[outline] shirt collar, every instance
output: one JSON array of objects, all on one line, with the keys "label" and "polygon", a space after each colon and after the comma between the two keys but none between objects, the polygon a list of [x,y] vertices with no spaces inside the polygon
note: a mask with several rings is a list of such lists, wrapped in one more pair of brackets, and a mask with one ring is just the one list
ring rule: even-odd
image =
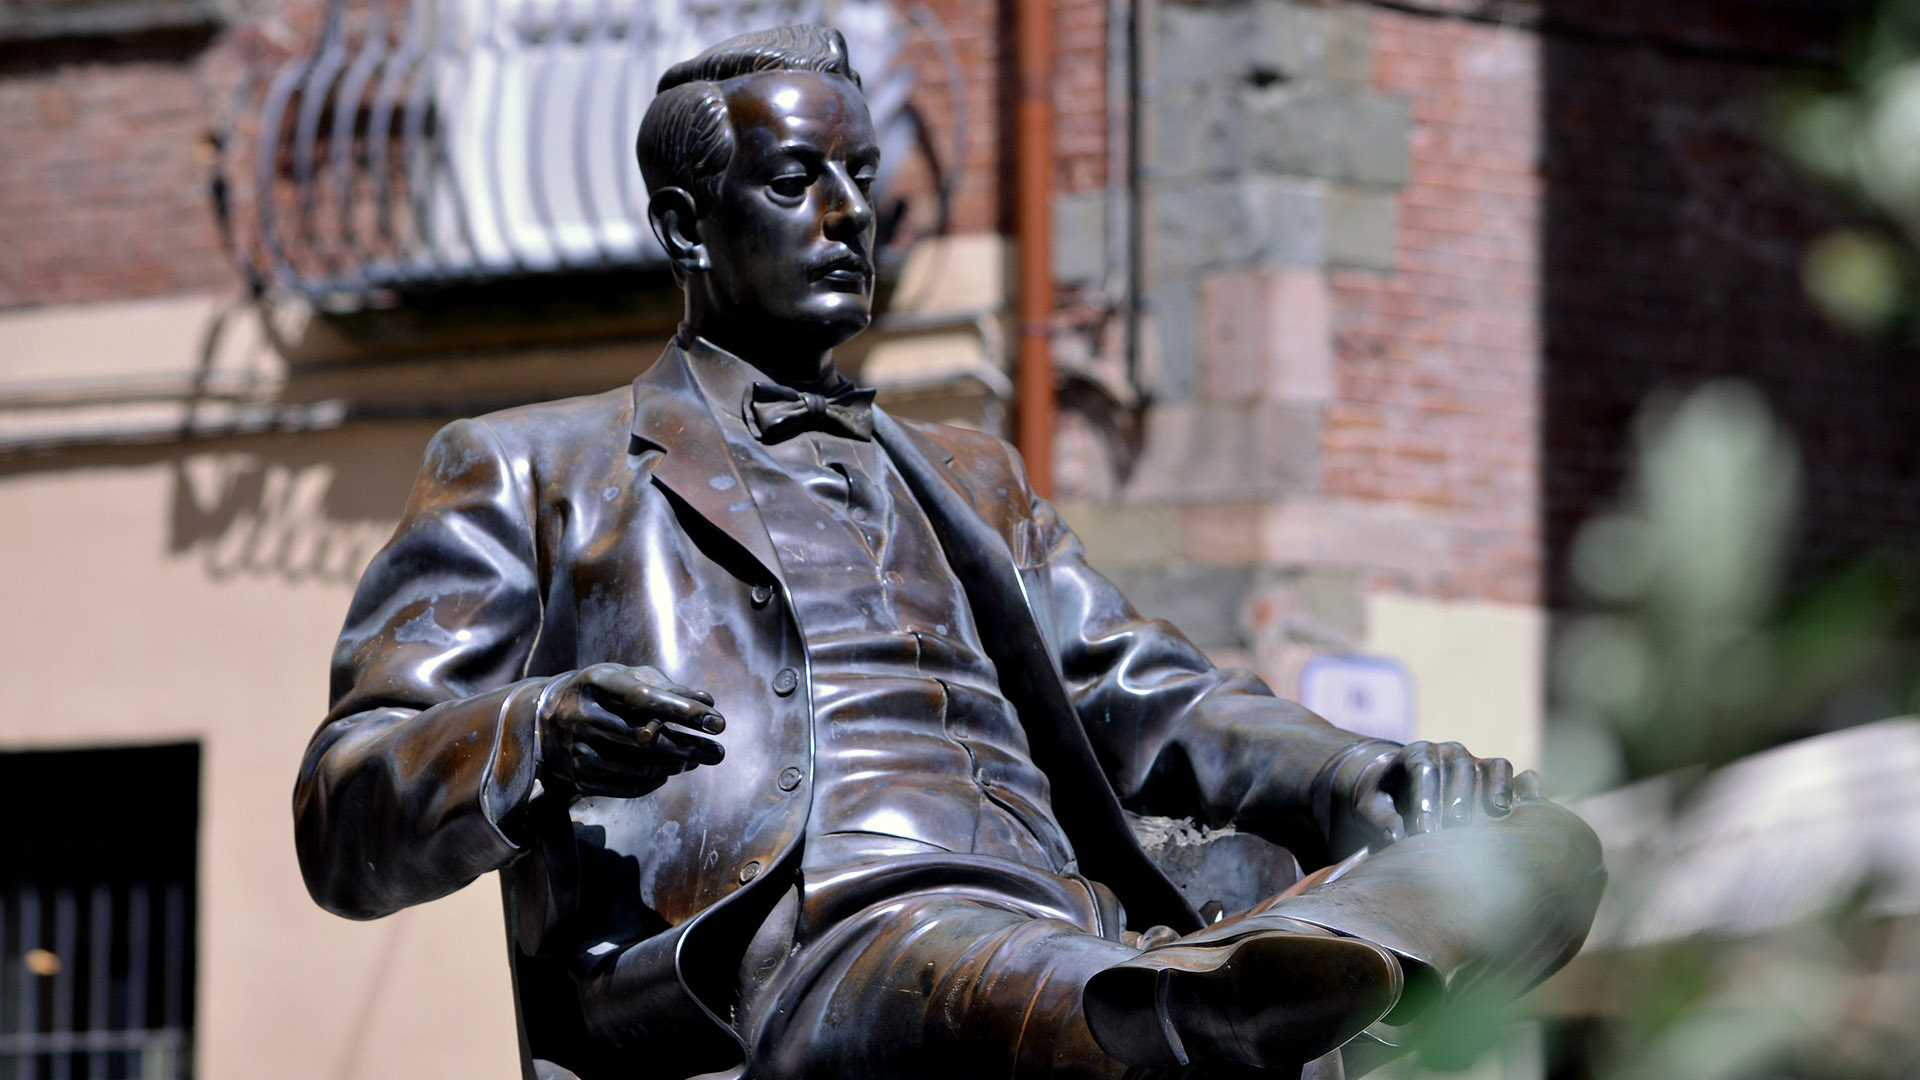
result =
[{"label": "shirt collar", "polygon": [[688,365],[698,385],[716,412],[740,419],[754,383],[768,380],[765,375],[749,363],[701,337],[683,330],[678,341],[692,362]]},{"label": "shirt collar", "polygon": [[[675,340],[692,361],[688,366],[697,384],[715,412],[741,421],[751,433],[754,429],[750,409],[752,386],[759,381],[774,385],[777,381],[750,363],[682,326]],[[825,392],[831,393],[852,385],[850,380],[836,373],[834,380],[825,387]],[[802,387],[808,390],[820,391],[821,387]]]}]

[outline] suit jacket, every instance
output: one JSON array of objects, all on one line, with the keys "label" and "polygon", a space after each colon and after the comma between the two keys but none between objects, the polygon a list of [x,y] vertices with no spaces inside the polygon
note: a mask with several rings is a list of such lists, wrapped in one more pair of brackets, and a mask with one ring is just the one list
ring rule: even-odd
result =
[{"label": "suit jacket", "polygon": [[[332,708],[305,755],[294,800],[301,868],[315,900],[338,914],[367,919],[446,894],[490,870],[502,869],[527,1049],[590,1076],[663,1033],[685,1052],[672,1068],[699,1071],[739,1058],[729,1014],[739,953],[791,879],[809,802],[811,681],[802,637],[747,477],[729,449],[677,345],[628,388],[453,422],[435,437],[397,532],[364,573],[333,658]],[[1306,791],[1322,765],[1359,740],[1276,696],[1249,672],[1218,670],[1170,624],[1143,618],[1085,561],[1082,547],[1048,503],[1034,496],[1011,446],[977,432],[895,419],[876,409],[876,434],[934,526],[1044,773],[1083,873],[1117,892],[1133,925],[1197,929],[1200,919],[1135,843],[1121,808],[1234,823],[1310,855],[1324,842],[1311,824]],[[604,661],[656,667],[680,683],[711,692],[727,721],[725,762],[680,774],[641,799],[585,798],[540,789],[535,708],[549,677]]]}]

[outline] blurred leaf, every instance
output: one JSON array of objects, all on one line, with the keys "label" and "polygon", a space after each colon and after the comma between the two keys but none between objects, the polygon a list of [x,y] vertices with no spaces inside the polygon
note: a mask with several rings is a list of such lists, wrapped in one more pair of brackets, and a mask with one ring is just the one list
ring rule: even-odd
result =
[{"label": "blurred leaf", "polygon": [[1782,706],[1798,710],[1832,693],[1878,656],[1912,604],[1913,583],[1906,563],[1889,553],[1879,553],[1844,564],[1801,593],[1783,612],[1779,623]]},{"label": "blurred leaf", "polygon": [[1861,230],[1845,230],[1828,233],[1808,250],[1802,265],[1803,286],[1827,318],[1848,329],[1861,333],[1884,331],[1899,316],[1907,295],[1904,257],[1900,249],[1884,237]]},{"label": "blurred leaf", "polygon": [[[1550,668],[1556,708],[1545,746],[1558,790],[1588,792],[1649,775],[1665,815],[1635,827],[1633,844],[1651,844],[1679,822],[1725,764],[1808,730],[1809,715],[1885,663],[1917,587],[1905,563],[1889,555],[1851,561],[1786,599],[1783,586],[1800,497],[1800,470],[1794,444],[1757,392],[1739,383],[1715,383],[1650,401],[1636,422],[1635,457],[1621,503],[1585,526],[1571,550],[1572,571],[1590,610],[1567,620],[1556,641]],[[1791,1077],[1895,1078],[1920,1057],[1920,1042],[1900,1024],[1875,1023],[1879,1011],[1851,1009],[1866,978],[1883,979],[1881,950],[1862,947],[1871,882],[1858,882],[1827,898],[1827,916],[1740,941],[1699,938],[1650,946],[1611,968],[1620,1012],[1592,1033],[1585,1075],[1604,1080],[1786,1080]],[[1609,887],[1610,918],[1625,926],[1676,886],[1656,858],[1618,872]],[[1888,1001],[1920,1003],[1920,979],[1909,971]]]},{"label": "blurred leaf", "polygon": [[1788,94],[1781,107],[1780,141],[1790,157],[1823,180],[1833,183],[1849,182],[1855,175],[1855,145],[1861,123],[1861,106],[1848,95],[1829,93]]},{"label": "blurred leaf", "polygon": [[1910,59],[1878,78],[1868,92],[1866,122],[1859,130],[1854,143],[1858,179],[1870,197],[1889,212],[1911,225],[1920,215],[1920,136],[1920,76],[1920,63]]}]

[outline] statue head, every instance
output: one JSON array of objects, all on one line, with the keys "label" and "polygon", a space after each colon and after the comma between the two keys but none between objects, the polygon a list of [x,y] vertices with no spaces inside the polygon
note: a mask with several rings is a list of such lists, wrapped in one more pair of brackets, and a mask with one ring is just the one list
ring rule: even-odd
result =
[{"label": "statue head", "polygon": [[649,219],[687,295],[688,327],[785,382],[807,383],[828,375],[831,349],[866,328],[871,314],[875,217],[868,193],[880,156],[870,116],[840,32],[821,27],[794,26],[737,36],[667,70],[640,127],[636,154],[650,194]]}]

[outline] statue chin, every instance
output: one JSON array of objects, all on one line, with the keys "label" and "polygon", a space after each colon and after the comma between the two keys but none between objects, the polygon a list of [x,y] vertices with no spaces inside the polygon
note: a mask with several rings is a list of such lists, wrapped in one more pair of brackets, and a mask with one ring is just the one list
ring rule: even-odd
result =
[{"label": "statue chin", "polygon": [[[812,304],[785,317],[763,317],[749,322],[741,318],[720,316],[694,320],[689,327],[700,336],[786,382],[787,368],[795,366],[811,369],[824,354],[854,338],[867,329],[872,321],[869,303],[864,296],[845,296],[836,303]],[[809,372],[791,372],[797,382],[813,382]]]},{"label": "statue chin", "polygon": [[802,342],[824,349],[839,345],[863,332],[871,323],[871,301],[864,293],[848,292],[827,292],[816,296],[790,319],[782,320],[786,325],[785,336],[770,341],[777,347],[784,341],[795,343]]}]

